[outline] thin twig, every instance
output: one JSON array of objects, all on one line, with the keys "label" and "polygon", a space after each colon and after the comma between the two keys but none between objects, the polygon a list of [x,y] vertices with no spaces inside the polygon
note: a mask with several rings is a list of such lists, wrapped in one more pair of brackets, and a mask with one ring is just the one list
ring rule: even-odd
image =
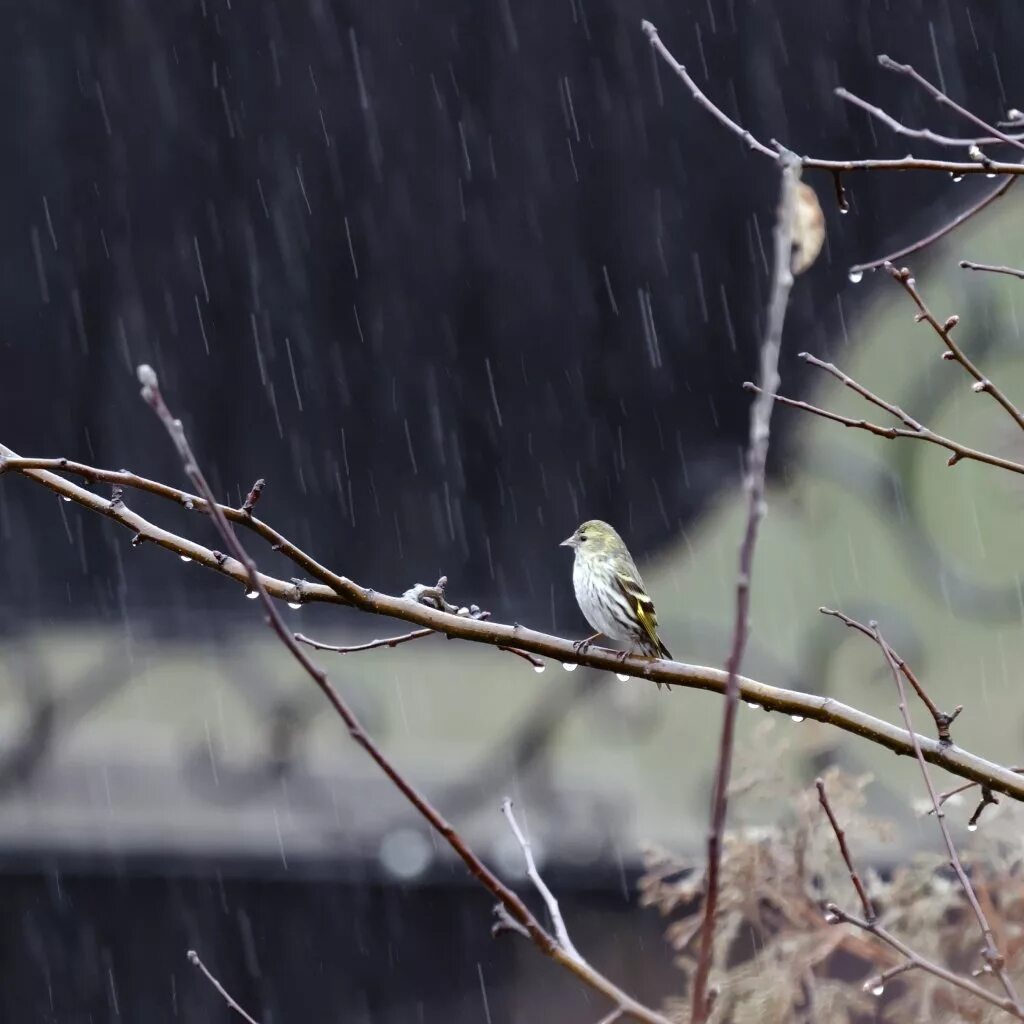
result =
[{"label": "thin twig", "polygon": [[1024,279],[1024,270],[1004,265],[993,265],[978,263],[962,259],[959,263],[959,268],[975,271],[987,272],[1012,276],[1020,279]]},{"label": "thin twig", "polygon": [[1007,176],[994,188],[987,192],[973,204],[956,215],[949,221],[917,241],[887,255],[868,262],[851,266],[849,272],[851,280],[858,281],[866,271],[873,271],[889,263],[923,250],[941,239],[985,209],[996,200],[1006,194],[1019,179],[1014,176]]},{"label": "thin twig", "polygon": [[968,978],[962,976],[937,963],[926,959],[877,922],[870,922],[850,914],[834,903],[828,903],[825,908],[827,920],[832,924],[849,923],[875,936],[912,962],[914,966],[931,974],[970,994],[1003,1010],[1020,1020],[1024,1020],[1024,1015],[1011,998],[997,995]]},{"label": "thin twig", "polygon": [[1020,138],[1003,132],[995,126],[988,123],[953,100],[945,93],[925,78],[909,64],[900,64],[884,54],[878,56],[878,62],[884,68],[910,77],[930,94],[937,102],[948,107],[955,112],[1001,142],[1014,146],[1024,152],[1024,142]]},{"label": "thin twig", "polygon": [[[260,573],[260,580],[269,595],[282,602],[325,603],[353,607],[370,614],[390,617],[458,639],[492,646],[511,645],[559,663],[578,665],[666,685],[724,693],[728,674],[717,668],[630,656],[597,647],[580,649],[573,641],[518,625],[483,621],[364,587],[330,570],[265,523],[240,517],[240,523],[260,535],[322,582],[290,581]],[[249,571],[234,558],[159,527],[132,510],[125,502],[116,503],[47,469],[33,468],[36,463],[62,460],[24,460],[0,442],[0,476],[7,470],[126,528],[138,542],[145,541],[213,571],[249,590]],[[831,725],[901,755],[914,754],[907,731],[829,697],[777,687],[742,676],[739,681],[742,700],[766,709]],[[1024,779],[1005,768],[959,747],[947,748],[924,736],[920,739],[927,759],[960,778],[989,785],[992,790],[1024,802]],[[219,504],[226,519],[239,511]],[[197,512],[200,501],[206,509],[204,499],[194,496]],[[168,494],[185,493],[166,486]]]},{"label": "thin twig", "polygon": [[919,968],[921,965],[910,960],[907,960],[866,980],[862,986],[863,990],[880,996],[888,982],[911,970]]},{"label": "thin twig", "polygon": [[346,725],[350,735],[378,765],[397,788],[462,860],[471,873],[501,904],[511,919],[523,927],[539,950],[567,968],[588,985],[604,995],[626,1014],[647,1024],[669,1024],[667,1018],[638,1002],[584,961],[567,953],[543,927],[518,896],[495,876],[468,846],[463,838],[383,753],[372,738],[365,731],[352,710],[332,685],[326,674],[313,663],[289,631],[256,566],[222,512],[192,452],[180,421],[172,416],[162,397],[155,372],[148,366],[141,366],[137,372],[144,399],[161,421],[174,444],[191,483],[209,503],[212,519],[225,544],[245,570],[251,587],[256,590],[267,615],[267,623],[304,670],[318,686]]},{"label": "thin twig", "polygon": [[[870,103],[843,87],[839,86],[833,89],[833,94],[859,108],[883,123],[897,134],[930,142],[939,145],[958,148],[976,146],[1001,144],[1005,141],[992,135],[977,137],[953,137],[936,133],[929,129],[913,129],[904,125],[881,108]],[[1013,139],[1023,139],[1024,135],[1012,136]]]},{"label": "thin twig", "polygon": [[[900,655],[890,647],[890,652],[897,665],[933,718],[939,741],[944,744],[951,744],[950,727],[963,710],[963,705],[957,705],[951,713],[941,711],[924,689],[923,685]],[[819,613],[836,618],[848,627],[877,642],[877,636],[873,629],[838,610],[820,606]]]},{"label": "thin twig", "polygon": [[915,281],[907,267],[898,269],[890,264],[885,267],[893,277],[906,291],[920,311],[919,319],[927,322],[945,345],[950,359],[960,364],[965,371],[976,381],[973,390],[980,393],[988,393],[1009,414],[1020,429],[1024,430],[1024,415],[996,384],[984,376],[956,342],[952,332],[959,322],[959,316],[951,316],[944,323],[940,323],[926,305],[917,289]]},{"label": "thin twig", "polygon": [[928,770],[927,764],[913,729],[910,712],[906,699],[902,676],[891,650],[881,633],[877,623],[871,622],[870,626],[892,675],[897,688],[900,712],[907,728],[914,738],[915,756],[919,764],[926,789],[936,817],[949,858],[950,865],[956,875],[978,924],[984,943],[982,958],[988,969],[997,977],[1013,1007],[1017,1016],[1024,1019],[1024,1009],[1021,1005],[1013,984],[1006,970],[1005,959],[996,946],[994,935],[968,876],[963,867],[948,827]]},{"label": "thin twig", "polygon": [[189,950],[186,955],[189,962],[198,968],[225,1000],[228,1006],[250,1024],[257,1024],[259,1023],[241,1007],[213,974],[207,968],[195,950]]},{"label": "thin twig", "polygon": [[726,820],[737,711],[740,700],[739,673],[749,633],[749,610],[751,577],[759,527],[765,513],[765,474],[770,435],[770,419],[779,383],[778,365],[787,305],[793,282],[791,262],[793,220],[800,173],[799,163],[790,153],[782,157],[780,195],[775,225],[774,278],[760,360],[760,390],[753,403],[750,416],[749,443],[745,484],[748,502],[747,524],[740,548],[733,637],[727,664],[727,681],[718,760],[712,799],[705,878],[703,917],[698,956],[692,986],[691,1017],[694,1024],[703,1024],[710,1011],[707,988],[712,963],[723,833]]},{"label": "thin twig", "polygon": [[433,629],[421,629],[399,635],[380,639],[375,639],[367,643],[350,646],[338,646],[329,644],[310,638],[299,632],[293,634],[296,641],[307,645],[317,650],[341,654],[357,653],[384,647],[393,648],[401,644],[433,635],[437,635]]},{"label": "thin twig", "polygon": [[820,803],[831,825],[852,883],[860,900],[866,920],[873,923],[877,918],[877,913],[868,895],[863,882],[853,862],[846,840],[845,832],[840,826],[829,801],[823,778],[818,778],[815,783]]},{"label": "thin twig", "polygon": [[566,952],[582,961],[582,957],[575,948],[569,935],[556,898],[544,881],[537,868],[530,843],[520,827],[514,815],[511,799],[506,797],[502,803],[501,810],[523,852],[528,877],[542,897],[551,918],[557,940]]},{"label": "thin twig", "polygon": [[[833,160],[801,155],[798,159],[802,169],[836,172],[902,170],[941,171],[956,175],[995,174],[1024,175],[1024,164],[989,161],[958,162],[916,158],[912,156],[881,159]],[[718,121],[744,141],[747,146],[760,154],[776,161],[780,160],[780,150],[787,150],[784,146],[774,149],[760,142],[747,130],[727,115],[704,94],[662,41],[656,27],[646,19],[640,23],[652,46],[686,85],[696,101]],[[992,134],[1001,137],[1002,133],[993,128]],[[1017,144],[1007,135],[1010,144]]]},{"label": "thin twig", "polygon": [[[933,431],[911,417],[900,407],[883,399],[835,366],[807,353],[800,353],[800,358],[811,365],[824,370],[863,398],[907,424],[907,428],[887,427],[859,418],[845,416],[803,401],[780,395],[776,396],[780,403],[840,424],[848,428],[859,429],[887,439],[906,438],[931,443],[952,453],[947,460],[947,466],[954,466],[961,460],[976,461],[1015,473],[1024,474],[1024,465],[968,446]],[[749,381],[744,383],[746,390],[757,391],[757,387]]]}]

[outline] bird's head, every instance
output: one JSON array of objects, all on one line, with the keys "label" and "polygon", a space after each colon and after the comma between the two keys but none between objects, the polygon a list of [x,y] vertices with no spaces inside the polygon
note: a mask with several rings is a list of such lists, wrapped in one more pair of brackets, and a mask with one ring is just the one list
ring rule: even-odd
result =
[{"label": "bird's head", "polygon": [[615,554],[624,548],[622,539],[614,528],[607,523],[599,520],[589,520],[580,525],[575,532],[559,545],[573,548],[577,557],[606,557]]}]

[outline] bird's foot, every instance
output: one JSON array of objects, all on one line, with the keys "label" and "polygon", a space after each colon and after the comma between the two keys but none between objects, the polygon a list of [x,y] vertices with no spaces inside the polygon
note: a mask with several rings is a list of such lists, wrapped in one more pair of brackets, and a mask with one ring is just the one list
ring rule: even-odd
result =
[{"label": "bird's foot", "polygon": [[585,653],[594,643],[598,639],[603,635],[600,633],[595,633],[588,637],[574,642],[573,645],[574,650],[579,654]]}]

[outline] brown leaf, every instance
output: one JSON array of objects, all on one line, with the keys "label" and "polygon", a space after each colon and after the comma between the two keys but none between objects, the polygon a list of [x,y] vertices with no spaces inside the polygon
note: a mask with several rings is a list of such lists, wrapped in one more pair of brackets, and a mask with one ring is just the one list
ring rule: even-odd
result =
[{"label": "brown leaf", "polygon": [[801,274],[811,266],[819,255],[825,239],[825,219],[815,191],[804,182],[799,182],[797,188],[796,203],[794,212],[792,270],[794,274]]}]

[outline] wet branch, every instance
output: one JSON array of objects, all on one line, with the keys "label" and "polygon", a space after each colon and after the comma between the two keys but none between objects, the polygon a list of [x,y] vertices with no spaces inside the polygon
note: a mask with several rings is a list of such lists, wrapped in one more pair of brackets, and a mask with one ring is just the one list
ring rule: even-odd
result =
[{"label": "wet branch", "polygon": [[[888,653],[912,687],[933,718],[940,743],[951,744],[950,727],[963,710],[963,705],[957,705],[951,713],[942,712],[927,693],[920,681],[911,670],[903,658],[889,646]],[[818,609],[822,614],[836,618],[846,625],[878,643],[879,639],[875,630],[838,610],[822,607]]]},{"label": "wet branch", "polygon": [[527,934],[540,951],[568,969],[588,985],[608,998],[625,1015],[648,1024],[669,1024],[668,1019],[633,999],[579,957],[566,950],[559,941],[548,933],[519,897],[493,874],[471,849],[456,830],[381,751],[323,671],[315,665],[289,631],[274,600],[264,585],[262,576],[216,501],[212,491],[197,463],[180,421],[172,416],[162,397],[155,372],[147,365],[137,370],[143,398],[160,420],[175,446],[191,484],[208,503],[214,525],[233,557],[244,567],[249,584],[258,594],[266,613],[267,624],[323,693],[346,726],[350,735],[378,765],[395,786],[462,860],[470,872],[498,901],[506,915]]},{"label": "wet branch", "polygon": [[865,263],[852,266],[849,271],[852,280],[857,280],[866,272],[875,270],[889,263],[921,251],[951,233],[967,221],[985,209],[996,200],[1006,194],[1019,179],[1013,176],[1007,176],[993,189],[987,192],[978,200],[944,224],[917,241],[887,255]]},{"label": "wet branch", "polygon": [[885,971],[866,982],[863,988],[880,996],[887,980],[914,968],[925,971],[1023,1020],[1024,1016],[1012,996],[1001,997],[989,991],[977,983],[923,957],[879,923],[874,908],[852,859],[843,830],[840,826],[829,801],[823,780],[818,779],[816,783],[820,803],[834,832],[843,859],[862,905],[864,917],[860,918],[845,911],[832,901],[825,905],[826,921],[831,924],[849,923],[879,939],[904,956],[904,962]]},{"label": "wet branch", "polygon": [[908,294],[919,309],[918,319],[927,322],[942,341],[946,348],[943,358],[957,362],[976,382],[972,389],[977,393],[987,393],[1009,414],[1019,428],[1024,430],[1024,415],[996,384],[984,376],[955,340],[952,332],[959,323],[959,317],[954,315],[941,324],[926,305],[916,287],[916,283],[909,270],[888,264],[886,269]]},{"label": "wet branch", "polygon": [[[664,685],[724,693],[728,674],[716,668],[631,656],[621,659],[619,653],[597,647],[579,648],[573,641],[517,625],[475,619],[465,610],[446,603],[444,608],[409,598],[376,592],[332,571],[263,522],[242,516],[228,505],[208,506],[203,498],[138,477],[142,487],[125,478],[125,485],[163,496],[183,507],[182,493],[198,513],[208,514],[214,506],[229,520],[255,532],[319,581],[285,580],[260,572],[257,577],[270,597],[293,604],[327,603],[355,608],[366,613],[394,618],[451,638],[494,646],[513,646],[541,658],[617,673]],[[129,530],[135,542],[151,543],[221,575],[246,590],[250,589],[248,570],[236,559],[155,525],[131,509],[123,497],[115,502],[40,466],[67,462],[60,459],[22,459],[0,442],[0,475],[20,476]],[[793,691],[740,676],[739,683],[742,700],[766,709],[828,724],[902,755],[913,755],[912,739],[905,730],[826,696]],[[988,785],[991,790],[1024,802],[1024,777],[960,748],[948,748],[924,736],[920,739],[928,761],[965,780]],[[101,481],[118,474],[77,463],[59,467],[79,475],[87,469],[91,477]],[[424,588],[428,596],[438,588]]]},{"label": "wet branch", "polygon": [[709,1015],[708,980],[712,964],[722,844],[727,812],[736,720],[740,699],[739,673],[749,633],[750,587],[759,528],[766,511],[765,476],[770,436],[770,421],[779,381],[778,366],[786,311],[793,282],[792,257],[794,212],[800,175],[799,161],[789,153],[781,157],[781,186],[774,233],[774,278],[764,339],[761,348],[759,377],[762,385],[751,407],[745,487],[748,501],[747,523],[739,554],[736,606],[732,642],[727,664],[725,704],[713,792],[704,887],[703,917],[691,998],[691,1017],[693,1024],[703,1024]]},{"label": "wet branch", "polygon": [[996,945],[994,934],[960,859],[947,824],[928,770],[927,764],[913,728],[904,688],[902,675],[890,648],[881,633],[877,623],[871,622],[870,626],[875,640],[882,652],[897,689],[900,713],[914,741],[915,753],[935,816],[948,854],[950,866],[955,873],[980,930],[984,943],[981,953],[985,969],[996,977],[1006,994],[1009,1005],[1003,1007],[1024,1021],[1024,1007],[1020,1002],[1013,984],[1006,970],[1005,958]]}]

